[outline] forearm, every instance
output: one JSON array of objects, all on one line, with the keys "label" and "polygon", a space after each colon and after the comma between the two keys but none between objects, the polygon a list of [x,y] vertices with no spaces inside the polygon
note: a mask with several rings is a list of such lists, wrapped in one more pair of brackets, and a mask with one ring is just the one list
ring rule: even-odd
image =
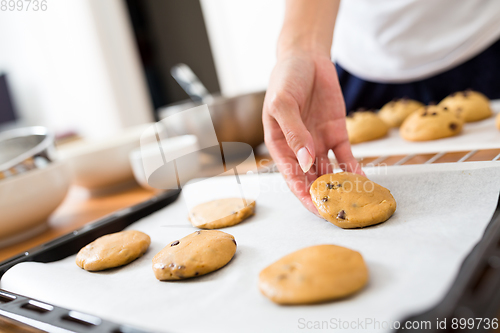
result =
[{"label": "forearm", "polygon": [[287,0],[285,16],[284,22],[278,43],[278,57],[285,55],[289,52],[298,50],[329,55],[333,38],[333,33],[340,0]]}]

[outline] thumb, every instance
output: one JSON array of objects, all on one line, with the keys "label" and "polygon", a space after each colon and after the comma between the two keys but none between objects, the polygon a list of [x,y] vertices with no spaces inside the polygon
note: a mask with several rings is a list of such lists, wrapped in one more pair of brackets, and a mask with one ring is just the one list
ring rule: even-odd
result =
[{"label": "thumb", "polygon": [[270,113],[276,120],[282,131],[288,145],[296,156],[300,166],[304,173],[308,172],[314,162],[315,155],[314,146],[314,142],[312,136],[304,124],[300,114],[299,106],[293,97],[289,96],[290,97],[274,97],[270,104]]}]

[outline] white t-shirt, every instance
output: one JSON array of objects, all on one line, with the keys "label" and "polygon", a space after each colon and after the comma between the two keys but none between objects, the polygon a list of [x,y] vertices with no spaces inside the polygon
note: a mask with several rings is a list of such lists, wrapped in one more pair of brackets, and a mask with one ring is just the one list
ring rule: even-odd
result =
[{"label": "white t-shirt", "polygon": [[429,77],[454,67],[477,55],[500,38],[500,0],[342,0],[336,24],[332,52],[334,61],[353,74],[369,81],[392,83],[408,82]]}]

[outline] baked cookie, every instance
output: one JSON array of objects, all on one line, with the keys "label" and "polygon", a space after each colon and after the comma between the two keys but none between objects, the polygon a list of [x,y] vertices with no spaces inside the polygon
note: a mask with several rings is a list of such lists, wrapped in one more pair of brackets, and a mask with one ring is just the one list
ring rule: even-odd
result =
[{"label": "baked cookie", "polygon": [[400,134],[405,140],[412,141],[425,141],[438,139],[457,135],[462,129],[463,123],[463,119],[450,109],[439,105],[435,106],[427,106],[420,109],[413,113],[405,120],[400,128]]},{"label": "baked cookie", "polygon": [[133,230],[129,230],[103,236],[97,239],[80,250],[77,255],[76,260],[76,264],[80,267],[88,271],[99,271],[125,265],[131,262],[144,254],[148,248],[151,242],[150,237],[146,234],[142,232]]},{"label": "baked cookie", "polygon": [[490,106],[489,99],[481,93],[467,89],[466,91],[454,93],[442,100],[439,104],[439,106],[446,107],[460,115],[464,120],[466,122],[472,122],[482,120],[490,117],[492,113]]},{"label": "baked cookie", "polygon": [[500,112],[496,117],[496,125],[497,129],[499,129],[500,131]]},{"label": "baked cookie", "polygon": [[377,184],[363,176],[346,172],[323,175],[315,180],[310,189],[311,198],[319,213],[322,217],[333,224],[342,228],[360,228],[384,222],[392,216],[396,209],[396,202],[389,190]]},{"label": "baked cookie", "polygon": [[189,278],[203,275],[216,270],[224,266],[231,260],[235,253],[236,249],[236,242],[233,236],[222,231],[210,230],[197,231],[179,240],[173,241],[153,257],[153,269],[155,276],[159,280],[176,280]]},{"label": "baked cookie", "polygon": [[259,289],[263,294],[277,304],[308,304],[328,301],[348,296],[362,289],[368,281],[368,270],[361,254],[357,252],[343,247],[332,245],[318,245],[305,248],[289,254],[262,270],[259,276]]},{"label": "baked cookie", "polygon": [[205,229],[214,229],[232,226],[237,224],[254,214],[255,208],[255,201],[245,201],[240,198],[226,198],[208,202],[198,205],[191,210],[189,214],[189,219],[194,227]]},{"label": "baked cookie", "polygon": [[417,101],[411,99],[403,98],[404,99],[395,100],[388,103],[383,106],[378,113],[378,116],[390,127],[400,127],[404,120],[412,113],[425,105]]},{"label": "baked cookie", "polygon": [[389,128],[387,124],[378,117],[374,112],[365,111],[359,112],[352,113],[346,117],[346,124],[349,140],[351,144],[359,143],[374,140],[380,138],[384,136],[388,133]]}]

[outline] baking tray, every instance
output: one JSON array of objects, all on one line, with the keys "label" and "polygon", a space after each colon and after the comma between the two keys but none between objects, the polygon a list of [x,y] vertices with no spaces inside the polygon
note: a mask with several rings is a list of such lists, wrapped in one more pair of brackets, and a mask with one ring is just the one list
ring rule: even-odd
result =
[{"label": "baking tray", "polygon": [[[104,235],[120,231],[135,222],[167,206],[175,201],[180,193],[179,189],[164,192],[146,201],[131,207],[118,211],[59,238],[41,245],[0,263],[0,279],[8,269],[21,262],[35,262],[46,263],[60,260],[76,253],[87,244]],[[7,321],[16,325],[33,327],[40,330],[50,332],[131,333],[141,333],[145,331],[116,323],[91,315],[56,306],[21,295],[10,292],[0,288],[0,315]]]},{"label": "baking tray", "polygon": [[[431,329],[425,329],[425,332],[452,332],[459,331],[484,332],[499,331],[500,325],[497,320],[496,327],[492,325],[491,319],[499,320],[500,310],[500,197],[492,218],[485,231],[482,238],[464,260],[460,268],[459,272],[447,294],[435,307],[423,313],[408,318],[403,321],[398,332],[418,332],[423,331],[421,323],[428,322],[432,324]],[[465,328],[461,328],[460,320],[474,322],[473,328],[466,323]],[[439,330],[436,325],[437,320],[441,321],[446,320],[446,325]],[[420,327],[413,329],[413,323],[418,323]],[[485,323],[485,319],[490,321],[489,328]],[[459,325],[452,327],[453,322]]]},{"label": "baking tray", "polygon": [[[421,328],[411,329],[413,323],[429,321],[433,324],[426,332],[436,332],[453,331],[451,325],[453,318],[496,318],[500,307],[500,200],[492,218],[481,240],[465,259],[455,281],[442,301],[435,307],[426,312],[401,321],[401,331],[421,331]],[[168,191],[140,204],[117,212],[60,238],[47,243],[0,263],[0,277],[11,267],[22,262],[32,261],[45,263],[59,260],[76,253],[85,245],[103,235],[119,231],[140,219],[149,215],[175,201],[180,191]],[[88,314],[59,307],[24,296],[0,289],[0,316],[19,325],[24,325],[51,332],[82,332],[133,333],[145,331],[116,323]],[[435,328],[436,319],[442,320],[447,318],[447,330]],[[488,331],[484,325],[479,329],[475,327],[474,331]]]}]

